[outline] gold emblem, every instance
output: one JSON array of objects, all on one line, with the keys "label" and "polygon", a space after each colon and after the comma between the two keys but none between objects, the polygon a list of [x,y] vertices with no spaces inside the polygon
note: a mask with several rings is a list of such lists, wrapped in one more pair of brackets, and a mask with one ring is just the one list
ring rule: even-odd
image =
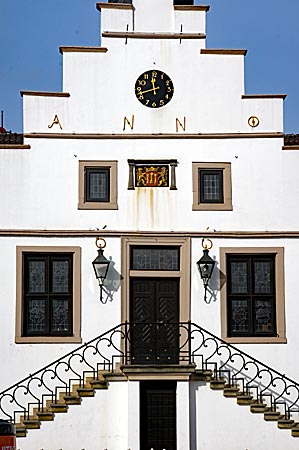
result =
[{"label": "gold emblem", "polygon": [[168,166],[143,166],[141,167],[136,167],[136,187],[168,187]]},{"label": "gold emblem", "polygon": [[259,125],[259,121],[258,117],[254,116],[250,116],[248,120],[248,123],[250,127],[254,128],[258,126]]}]

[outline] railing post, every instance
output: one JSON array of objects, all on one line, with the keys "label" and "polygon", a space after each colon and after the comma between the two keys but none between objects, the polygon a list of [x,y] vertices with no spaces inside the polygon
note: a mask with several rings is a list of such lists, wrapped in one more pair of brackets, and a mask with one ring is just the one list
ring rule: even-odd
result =
[{"label": "railing post", "polygon": [[126,319],[125,324],[125,365],[129,364],[128,363],[128,341],[127,343],[128,339],[128,322]]},{"label": "railing post", "polygon": [[192,362],[192,358],[191,354],[192,350],[191,341],[191,322],[189,319],[188,324],[188,344],[189,364],[193,363]]}]

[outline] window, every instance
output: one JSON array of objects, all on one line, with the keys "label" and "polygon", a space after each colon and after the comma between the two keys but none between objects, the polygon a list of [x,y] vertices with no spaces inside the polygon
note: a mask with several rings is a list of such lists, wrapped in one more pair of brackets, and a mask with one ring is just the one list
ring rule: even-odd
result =
[{"label": "window", "polygon": [[223,203],[223,170],[215,170],[199,169],[199,179],[200,187],[199,185],[200,199],[200,203]]},{"label": "window", "polygon": [[232,199],[231,176],[231,163],[197,163],[193,162],[193,210],[232,210]]},{"label": "window", "polygon": [[103,169],[97,168],[88,168],[87,166],[85,174],[85,192],[86,202],[110,202],[110,169],[101,168]]},{"label": "window", "polygon": [[17,247],[17,319],[16,342],[62,342],[80,342],[80,249],[76,247],[56,248],[38,247]]},{"label": "window", "polygon": [[177,271],[179,270],[180,248],[172,246],[173,247],[161,246],[163,247],[131,246],[131,269],[136,270],[156,270]]},{"label": "window", "polygon": [[221,249],[221,270],[225,277],[225,281],[221,289],[222,335],[225,339],[234,342],[285,342],[284,297],[283,268],[283,248],[273,249],[260,248],[256,249]]},{"label": "window", "polygon": [[117,161],[79,161],[79,200],[78,209],[118,209],[117,202]]}]

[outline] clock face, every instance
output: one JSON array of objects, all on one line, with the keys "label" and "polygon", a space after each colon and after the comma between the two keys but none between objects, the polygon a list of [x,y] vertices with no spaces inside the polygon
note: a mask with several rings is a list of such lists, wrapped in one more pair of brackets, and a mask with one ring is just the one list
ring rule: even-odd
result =
[{"label": "clock face", "polygon": [[137,80],[135,86],[135,93],[138,100],[145,106],[152,108],[159,108],[166,105],[172,98],[174,91],[174,89],[172,81],[168,75],[158,70],[151,70],[143,73]]}]

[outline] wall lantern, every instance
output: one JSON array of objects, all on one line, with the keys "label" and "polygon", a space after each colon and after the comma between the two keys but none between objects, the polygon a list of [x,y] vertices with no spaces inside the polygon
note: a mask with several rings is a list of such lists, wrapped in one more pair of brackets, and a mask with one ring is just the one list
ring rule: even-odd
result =
[{"label": "wall lantern", "polygon": [[103,250],[106,246],[106,241],[102,238],[96,238],[96,245],[98,249],[98,254],[94,261],[92,262],[96,277],[99,283],[100,289],[100,299],[102,303],[103,297],[102,292],[103,290],[104,282],[106,278],[110,263],[111,262],[105,258],[104,254],[104,250]]},{"label": "wall lantern", "polygon": [[[215,261],[209,256],[209,250],[212,248],[213,244],[211,240],[210,239],[206,239],[206,241],[203,237],[202,241],[203,255],[197,262],[197,264],[204,287],[205,291],[204,297],[204,301],[206,301],[206,294],[209,281],[212,275],[213,270],[215,265]],[[209,244],[204,242],[207,241],[209,242]]]}]

